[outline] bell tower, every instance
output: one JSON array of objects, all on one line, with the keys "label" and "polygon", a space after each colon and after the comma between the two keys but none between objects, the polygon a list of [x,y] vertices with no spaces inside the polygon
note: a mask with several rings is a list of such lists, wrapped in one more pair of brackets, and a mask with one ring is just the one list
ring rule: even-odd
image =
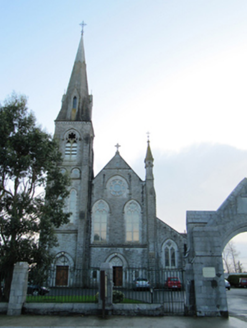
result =
[{"label": "bell tower", "polygon": [[[91,185],[93,177],[93,144],[94,134],[92,122],[92,95],[89,95],[88,90],[86,67],[83,38],[83,30],[82,32],[67,91],[63,96],[61,109],[55,121],[55,137],[58,141],[63,158],[61,165],[61,169],[71,177],[70,195],[67,203],[66,210],[72,213],[69,224],[61,228],[58,233],[62,234],[59,239],[59,244],[66,234],[67,245],[70,249],[71,254],[74,254],[74,264],[76,269],[84,269],[88,268],[89,262],[89,241],[90,213]],[[61,243],[61,250],[62,252],[63,243]]]}]

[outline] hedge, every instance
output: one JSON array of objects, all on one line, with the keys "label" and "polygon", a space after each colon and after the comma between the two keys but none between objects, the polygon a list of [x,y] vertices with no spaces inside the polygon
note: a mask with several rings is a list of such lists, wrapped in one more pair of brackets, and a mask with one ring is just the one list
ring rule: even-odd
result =
[{"label": "hedge", "polygon": [[247,278],[247,274],[238,274],[234,275],[229,275],[227,279],[231,285],[231,286],[238,287],[239,287],[239,278]]}]

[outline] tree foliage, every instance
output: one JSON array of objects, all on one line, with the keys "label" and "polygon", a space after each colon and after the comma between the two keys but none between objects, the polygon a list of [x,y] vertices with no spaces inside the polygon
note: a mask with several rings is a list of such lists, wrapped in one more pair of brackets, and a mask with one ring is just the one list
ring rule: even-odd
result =
[{"label": "tree foliage", "polygon": [[69,214],[63,212],[64,202],[68,194],[69,178],[60,171],[61,156],[56,141],[52,137],[37,126],[34,115],[28,111],[26,97],[14,95],[2,105],[0,105],[0,248],[0,281],[5,280],[5,295],[8,295],[14,264],[19,261],[26,261],[36,267],[46,267],[50,264],[52,259],[49,249],[57,245],[57,241],[53,230],[63,224],[68,223]]}]

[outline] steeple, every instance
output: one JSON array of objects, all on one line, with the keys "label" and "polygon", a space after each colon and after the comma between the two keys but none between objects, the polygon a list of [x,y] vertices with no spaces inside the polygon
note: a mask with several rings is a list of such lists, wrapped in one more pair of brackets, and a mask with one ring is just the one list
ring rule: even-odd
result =
[{"label": "steeple", "polygon": [[152,161],[154,161],[151,150],[150,146],[150,142],[148,139],[147,144],[148,142],[147,150],[146,154],[145,163],[148,161],[154,162]]},{"label": "steeple", "polygon": [[57,117],[56,121],[91,121],[92,115],[92,95],[89,95],[88,90],[87,76],[86,67],[84,47],[83,38],[83,31],[82,31],[80,40],[73,68],[67,90],[66,94],[63,95],[61,109]]}]

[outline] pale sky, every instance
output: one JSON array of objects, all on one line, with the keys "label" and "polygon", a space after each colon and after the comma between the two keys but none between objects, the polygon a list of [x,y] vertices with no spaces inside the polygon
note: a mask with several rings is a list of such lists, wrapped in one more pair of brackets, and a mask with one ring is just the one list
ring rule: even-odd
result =
[{"label": "pale sky", "polygon": [[[95,175],[100,171],[115,154],[115,143],[121,143],[120,154],[141,178],[145,179],[144,159],[146,151],[147,132],[150,132],[151,147],[155,161],[154,171],[157,200],[157,216],[180,232],[185,230],[186,210],[216,210],[247,173],[246,103],[247,77],[247,0],[241,0],[87,0],[0,0],[1,19],[0,24],[0,100],[2,101],[14,91],[28,96],[29,106],[35,114],[39,123],[50,133],[54,133],[54,121],[60,109],[62,96],[67,87],[80,38],[80,23],[83,19],[86,24],[84,31],[84,40],[89,88],[92,92],[94,101],[93,112],[93,121],[95,133]],[[238,236],[238,246],[247,270],[247,260],[244,256],[246,234]]]}]

